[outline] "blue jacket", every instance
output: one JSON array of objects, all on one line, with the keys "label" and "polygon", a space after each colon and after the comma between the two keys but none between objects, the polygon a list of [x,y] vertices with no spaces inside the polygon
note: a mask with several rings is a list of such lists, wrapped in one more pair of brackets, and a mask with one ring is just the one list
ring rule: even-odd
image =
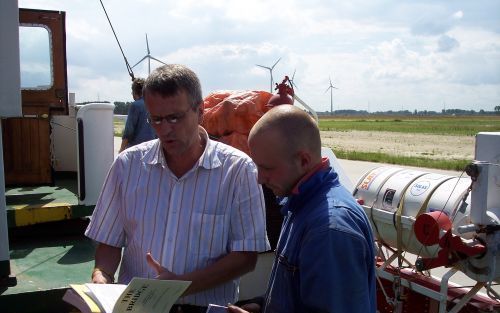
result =
[{"label": "blue jacket", "polygon": [[128,140],[128,147],[130,147],[146,141],[148,141],[156,138],[156,135],[153,129],[149,123],[147,123],[147,112],[143,98],[140,98],[132,103],[129,108],[126,122],[122,137],[123,138]]},{"label": "blue jacket", "polygon": [[336,313],[349,312],[376,312],[376,287],[374,242],[370,224],[365,213],[350,194],[339,182],[337,173],[330,167],[317,172],[299,186],[299,193],[284,199],[282,211],[286,216],[283,225],[265,299],[266,303],[264,309],[264,313],[321,312],[332,312]]}]

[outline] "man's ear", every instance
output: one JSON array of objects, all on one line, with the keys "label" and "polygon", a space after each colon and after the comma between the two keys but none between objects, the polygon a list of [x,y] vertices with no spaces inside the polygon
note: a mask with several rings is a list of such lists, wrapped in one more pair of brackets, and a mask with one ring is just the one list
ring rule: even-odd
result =
[{"label": "man's ear", "polygon": [[312,161],[312,157],[310,153],[308,151],[304,150],[299,150],[297,153],[297,155],[299,162],[301,168],[306,172],[311,168]]},{"label": "man's ear", "polygon": [[199,120],[199,124],[202,124],[203,123],[204,109],[204,104],[202,101],[201,103],[198,107],[198,114]]}]

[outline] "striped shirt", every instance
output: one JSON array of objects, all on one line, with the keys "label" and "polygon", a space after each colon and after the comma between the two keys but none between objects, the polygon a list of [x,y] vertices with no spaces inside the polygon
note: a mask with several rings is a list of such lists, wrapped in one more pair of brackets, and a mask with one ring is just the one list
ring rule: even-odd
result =
[{"label": "striped shirt", "polygon": [[[85,234],[96,241],[117,247],[124,247],[118,282],[127,284],[133,277],[156,277],[156,272],[146,263],[146,253],[150,252],[165,268],[176,274],[188,273],[206,267],[232,251],[265,251],[270,249],[265,230],[265,206],[261,188],[257,181],[257,171],[255,165],[246,154],[225,144],[209,140],[205,130],[200,127],[200,134],[206,138],[207,144],[198,162],[182,178],[177,178],[169,169],[164,158],[159,140],[149,141],[127,149],[118,156],[110,169],[89,225]],[[224,305],[237,301],[239,278],[211,289],[181,298],[178,303],[206,306],[210,303]]]}]

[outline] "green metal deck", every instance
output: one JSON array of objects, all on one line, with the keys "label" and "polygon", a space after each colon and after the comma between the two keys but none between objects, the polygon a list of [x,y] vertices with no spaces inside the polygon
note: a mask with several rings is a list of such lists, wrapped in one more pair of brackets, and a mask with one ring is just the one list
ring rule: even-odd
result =
[{"label": "green metal deck", "polygon": [[10,262],[11,272],[18,283],[14,286],[0,291],[0,306],[2,312],[67,312],[72,308],[62,301],[62,297],[69,284],[78,284],[90,282],[90,274],[94,264],[94,256],[95,248],[94,243],[83,235],[84,230],[88,222],[84,218],[75,220],[49,223],[31,226],[10,229]]},{"label": "green metal deck", "polygon": [[54,176],[54,186],[12,187],[6,187],[6,199],[8,224],[9,228],[63,220],[87,216],[92,214],[94,206],[86,206],[78,204],[77,178],[75,173],[71,175],[65,174],[59,174]]},{"label": "green metal deck", "polygon": [[10,188],[6,188],[7,219],[8,217],[10,264],[11,275],[15,280],[17,285],[9,287],[0,287],[0,312],[24,313],[47,312],[69,312],[73,310],[71,306],[62,301],[62,296],[70,284],[78,284],[90,282],[90,274],[94,265],[94,256],[95,248],[94,243],[83,235],[85,229],[88,223],[88,216],[92,214],[94,206],[78,205],[77,186],[76,176],[56,176],[54,186],[41,186]]}]

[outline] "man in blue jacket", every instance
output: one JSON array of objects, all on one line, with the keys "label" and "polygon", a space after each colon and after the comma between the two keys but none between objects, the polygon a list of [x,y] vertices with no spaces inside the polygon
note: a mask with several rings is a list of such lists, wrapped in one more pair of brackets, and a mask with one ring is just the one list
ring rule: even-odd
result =
[{"label": "man in blue jacket", "polygon": [[[271,189],[283,205],[282,212],[285,217],[276,251],[276,256],[262,307],[251,304],[242,307],[253,312],[277,313],[309,312],[376,312],[376,287],[374,241],[370,225],[365,213],[348,191],[340,184],[338,176],[326,158],[322,159],[320,133],[315,121],[305,112],[291,105],[282,105],[274,108],[265,114],[254,126],[249,135],[249,146],[252,158],[258,168],[259,183],[264,184]],[[230,305],[229,312],[246,312],[241,309]]]},{"label": "man in blue jacket", "polygon": [[143,78],[134,78],[132,85],[132,94],[134,101],[129,108],[126,122],[122,137],[122,142],[119,151],[120,153],[125,149],[143,142],[155,139],[156,135],[152,127],[147,121],[148,114],[143,97],[143,88],[145,81]]}]

